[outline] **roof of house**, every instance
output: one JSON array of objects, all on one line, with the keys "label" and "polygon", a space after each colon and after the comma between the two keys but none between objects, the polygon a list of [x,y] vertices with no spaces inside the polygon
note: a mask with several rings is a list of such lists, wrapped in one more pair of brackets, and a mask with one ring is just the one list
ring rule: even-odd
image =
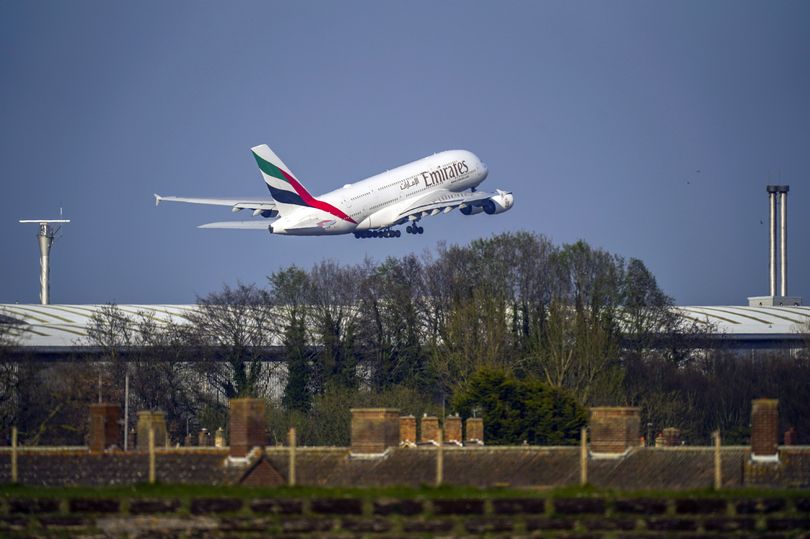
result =
[{"label": "roof of house", "polygon": [[[579,447],[507,446],[481,446],[477,447],[444,447],[444,484],[483,487],[497,485],[547,487],[579,484]],[[347,448],[307,447],[296,449],[296,477],[298,485],[352,487],[432,484],[435,480],[437,451],[432,447],[392,448],[381,458],[358,458]],[[594,485],[613,488],[653,488],[694,489],[712,486],[714,470],[714,449],[710,447],[675,447],[671,448],[637,448],[618,458],[591,458],[589,464],[589,481]],[[122,485],[144,483],[148,477],[149,461],[147,453],[114,451],[93,454],[85,449],[60,450],[59,449],[20,450],[18,456],[19,478],[21,484],[51,486],[86,485]],[[284,447],[267,447],[242,462],[229,460],[227,448],[159,449],[156,455],[156,476],[161,483],[224,485],[241,483],[272,486],[284,483],[289,475],[289,449]],[[748,447],[722,447],[724,486],[740,486],[743,482],[743,464],[747,459]],[[793,471],[792,481],[808,485],[807,464],[810,460],[810,451],[804,447],[782,447],[779,452],[782,463]],[[0,482],[10,482],[10,458],[0,458]],[[0,454],[8,453],[9,448],[0,448]]]}]

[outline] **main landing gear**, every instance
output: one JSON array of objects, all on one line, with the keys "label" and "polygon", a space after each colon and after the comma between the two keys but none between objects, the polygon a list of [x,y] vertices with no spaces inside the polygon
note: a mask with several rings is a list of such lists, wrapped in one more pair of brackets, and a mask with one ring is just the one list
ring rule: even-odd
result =
[{"label": "main landing gear", "polygon": [[354,232],[354,236],[359,239],[370,238],[386,238],[401,237],[401,231],[388,229],[384,229],[382,230],[370,230]]},{"label": "main landing gear", "polygon": [[[401,231],[388,228],[384,229],[356,231],[354,233],[355,238],[361,239],[370,238],[396,238],[401,237]],[[405,227],[408,234],[424,234],[424,227],[418,226],[416,222]]]}]

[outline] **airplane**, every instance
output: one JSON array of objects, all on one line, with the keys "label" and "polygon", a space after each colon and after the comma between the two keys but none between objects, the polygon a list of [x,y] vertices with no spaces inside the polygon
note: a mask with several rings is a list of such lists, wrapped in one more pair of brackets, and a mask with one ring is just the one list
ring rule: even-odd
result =
[{"label": "airplane", "polygon": [[425,217],[449,212],[458,207],[465,216],[482,213],[499,214],[513,208],[513,193],[498,189],[494,194],[477,190],[488,174],[488,168],[474,153],[464,150],[449,150],[409,163],[316,197],[312,196],[286,165],[266,144],[251,149],[272,198],[253,199],[221,198],[198,198],[154,195],[156,205],[163,201],[230,206],[233,212],[252,210],[254,217],[277,218],[271,222],[263,220],[229,221],[204,224],[197,228],[242,229],[268,230],[271,234],[308,236],[354,234],[356,238],[389,238],[401,236],[401,231],[394,228],[406,224],[406,233],[422,234],[424,229],[419,222]]}]

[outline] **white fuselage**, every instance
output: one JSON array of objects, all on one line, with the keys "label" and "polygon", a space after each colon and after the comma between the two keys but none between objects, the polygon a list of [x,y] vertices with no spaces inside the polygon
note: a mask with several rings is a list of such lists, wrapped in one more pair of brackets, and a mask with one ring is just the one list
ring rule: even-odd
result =
[{"label": "white fuselage", "polygon": [[302,207],[284,215],[271,224],[270,230],[276,234],[306,235],[345,234],[355,231],[384,228],[394,225],[402,211],[421,197],[438,190],[458,192],[477,187],[487,177],[487,168],[474,153],[464,150],[449,150],[406,164],[317,197],[321,201],[336,207],[350,217],[351,221],[340,218],[326,211],[309,207]]}]

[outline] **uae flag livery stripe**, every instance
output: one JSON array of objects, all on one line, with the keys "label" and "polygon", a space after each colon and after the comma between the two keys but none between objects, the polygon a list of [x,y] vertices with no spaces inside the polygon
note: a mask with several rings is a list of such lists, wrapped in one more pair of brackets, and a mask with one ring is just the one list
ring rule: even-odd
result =
[{"label": "uae flag livery stripe", "polygon": [[264,159],[254,151],[253,154],[261,171],[263,172],[272,197],[279,203],[311,207],[324,211],[348,222],[356,223],[353,219],[339,209],[332,205],[314,198],[300,183],[293,175]]}]

